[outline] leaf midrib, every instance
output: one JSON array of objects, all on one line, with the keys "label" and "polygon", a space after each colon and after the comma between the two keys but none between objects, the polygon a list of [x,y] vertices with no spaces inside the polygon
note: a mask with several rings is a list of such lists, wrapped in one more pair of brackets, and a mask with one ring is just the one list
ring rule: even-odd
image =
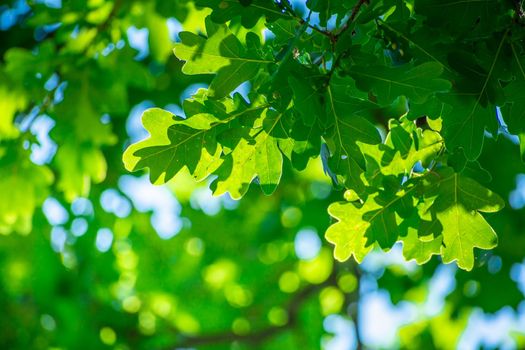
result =
[{"label": "leaf midrib", "polygon": [[[166,148],[150,154],[140,159],[145,160],[158,155],[164,152],[166,152],[178,147],[187,142],[193,138],[201,134],[209,131],[219,125],[224,125],[243,114],[267,108],[270,106],[268,105],[262,105],[257,107],[245,110],[241,112],[236,113],[224,120],[216,123],[212,125],[209,129],[202,129],[176,144],[165,145]],[[170,129],[168,127],[168,133],[170,133]],[[171,126],[177,125],[176,123]],[[198,130],[197,128],[193,130]]]},{"label": "leaf midrib", "polygon": [[[484,93],[493,72],[496,63],[502,48],[504,40],[505,40],[509,31],[508,29],[504,34],[500,42],[493,61],[481,90],[475,103],[468,117],[465,118],[463,122],[459,124],[460,126],[456,128],[456,132],[454,136],[450,135],[450,140],[456,139],[461,133],[467,122],[468,122],[472,119]],[[474,126],[471,128],[470,147],[469,149],[472,149],[474,137]]]},{"label": "leaf midrib", "polygon": [[[265,60],[235,56],[226,56],[214,54],[206,52],[205,53],[204,51],[199,53],[200,56],[206,56],[214,58],[218,58],[227,59],[233,61],[239,61],[247,63],[259,63],[266,64],[273,63],[273,61],[269,60]],[[194,53],[198,50],[196,49],[188,48],[188,47],[182,44],[180,46],[176,48],[177,51],[188,54],[189,53]]]}]

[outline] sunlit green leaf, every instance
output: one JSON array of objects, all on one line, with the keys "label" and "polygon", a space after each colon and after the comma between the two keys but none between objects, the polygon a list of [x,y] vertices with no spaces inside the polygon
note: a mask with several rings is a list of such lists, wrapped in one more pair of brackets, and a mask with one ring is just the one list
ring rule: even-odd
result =
[{"label": "sunlit green leaf", "polygon": [[186,62],[181,70],[186,74],[216,74],[210,86],[210,91],[218,98],[225,96],[243,82],[252,78],[256,75],[260,68],[267,64],[273,62],[262,57],[252,49],[248,49],[242,45],[238,38],[233,35],[226,26],[213,24],[209,20],[206,25],[207,29],[208,39],[189,32],[184,32],[180,33],[181,43],[176,44],[174,50],[175,55],[180,59]]},{"label": "sunlit green leaf", "polygon": [[474,267],[474,248],[491,249],[497,244],[497,237],[493,229],[478,212],[495,212],[501,210],[504,206],[503,200],[496,194],[480,185],[476,181],[461,176],[447,168],[437,173],[435,177],[430,177],[430,185],[434,188],[430,191],[430,195],[438,195],[430,209],[436,216],[442,226],[443,243],[442,252],[444,262],[456,261],[461,268],[469,270]]}]

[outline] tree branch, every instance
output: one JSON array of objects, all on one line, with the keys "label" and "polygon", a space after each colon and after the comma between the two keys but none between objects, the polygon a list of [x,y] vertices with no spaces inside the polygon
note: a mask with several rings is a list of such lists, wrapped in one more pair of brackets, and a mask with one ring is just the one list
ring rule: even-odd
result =
[{"label": "tree branch", "polygon": [[364,4],[369,4],[369,0],[358,0],[357,4],[354,7],[349,17],[349,18],[341,28],[341,30],[335,35],[337,39],[339,37],[349,28],[350,24],[354,22],[361,8]]},{"label": "tree branch", "polygon": [[522,6],[522,0],[515,0],[512,2],[514,2],[516,13],[519,19],[521,19],[525,17],[525,13]]},{"label": "tree branch", "polygon": [[[335,41],[337,41],[342,34],[350,27],[350,24],[354,22],[358,15],[359,11],[364,4],[369,4],[369,0],[358,0],[357,4],[354,7],[348,19],[337,34],[335,34]],[[348,53],[349,49],[348,48],[343,51],[336,57],[328,74],[327,80],[329,84],[331,78],[339,64],[341,59]]]},{"label": "tree branch", "polygon": [[[20,126],[24,124],[31,113],[35,108],[38,108],[38,112],[36,116],[44,114],[49,111],[50,108],[54,107],[55,103],[55,95],[57,91],[63,82],[59,73],[55,73],[58,77],[58,81],[56,86],[51,90],[47,92],[41,101],[33,101],[22,111],[18,111],[15,116],[15,123]],[[34,119],[28,121],[27,126],[24,130],[30,130],[32,122],[37,118],[32,118]]]},{"label": "tree branch", "polygon": [[189,348],[209,344],[214,344],[227,343],[237,341],[256,344],[266,340],[281,332],[296,326],[300,309],[302,305],[306,300],[324,287],[335,283],[335,274],[333,273],[324,283],[317,285],[309,285],[296,294],[289,302],[286,308],[288,317],[288,323],[278,326],[272,326],[254,331],[248,334],[236,334],[230,331],[220,333],[191,337],[187,337],[178,344],[166,348],[166,350],[176,348]]},{"label": "tree branch", "polygon": [[112,8],[111,11],[106,19],[96,27],[99,32],[105,30],[111,22],[115,17],[123,4],[121,0],[115,0]]},{"label": "tree branch", "polygon": [[287,13],[294,19],[298,21],[301,25],[305,25],[309,28],[323,35],[329,37],[332,41],[334,38],[334,34],[331,32],[317,27],[311,24],[306,20],[305,20],[294,11],[289,5],[286,1],[281,1],[276,3],[281,9]]},{"label": "tree branch", "polygon": [[206,335],[195,337],[188,337],[177,346],[175,347],[193,347],[206,344],[213,344],[237,341],[252,343],[259,343],[275,335],[280,332],[293,327],[297,321],[297,315],[301,305],[310,296],[320,289],[320,285],[310,285],[295,295],[295,296],[289,303],[287,308],[288,316],[288,321],[286,324],[279,326],[271,326],[244,335],[228,332]]},{"label": "tree branch", "polygon": [[353,269],[355,276],[357,280],[357,285],[355,290],[353,293],[353,297],[354,308],[350,311],[352,311],[349,315],[352,319],[354,323],[356,342],[356,349],[359,350],[363,349],[363,346],[360,334],[359,314],[360,292],[361,276],[362,276],[360,268],[358,264],[354,262],[353,265]]},{"label": "tree branch", "polygon": [[[323,35],[328,37],[332,41],[336,40],[335,39],[335,35],[332,32],[321,29],[309,23],[307,23],[307,27],[312,29],[317,32]],[[298,23],[303,24],[307,22],[299,16],[298,18],[295,18],[300,22]]]}]

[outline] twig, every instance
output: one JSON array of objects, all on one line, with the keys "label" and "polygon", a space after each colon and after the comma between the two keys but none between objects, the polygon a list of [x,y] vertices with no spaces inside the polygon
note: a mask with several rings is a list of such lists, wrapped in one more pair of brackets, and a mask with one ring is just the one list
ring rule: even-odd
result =
[{"label": "twig", "polygon": [[350,24],[354,22],[361,8],[364,4],[369,4],[369,0],[358,0],[357,4],[354,7],[348,19],[337,34],[335,34],[336,38],[340,37],[345,31],[349,28]]},{"label": "twig", "polygon": [[301,25],[305,25],[309,28],[323,35],[329,37],[333,41],[334,35],[332,32],[319,28],[316,26],[311,24],[307,21],[306,21],[293,10],[286,1],[279,1],[281,2],[277,2],[277,4],[282,10],[286,12],[294,19],[298,21]]},{"label": "twig", "polygon": [[[364,4],[369,4],[369,0],[358,0],[357,4],[354,7],[348,19],[345,23],[341,29],[335,36],[335,41],[337,41],[342,34],[350,27],[350,24],[354,22],[358,15],[359,11]],[[347,49],[341,52],[335,59],[327,76],[327,83],[329,84],[330,80],[339,64],[341,59],[348,53],[349,49]]]},{"label": "twig", "polygon": [[357,344],[356,349],[361,350],[363,347],[361,338],[360,333],[359,314],[360,292],[361,272],[360,268],[358,264],[354,262],[353,264],[353,271],[357,280],[357,285],[355,290],[353,294],[354,298],[353,302],[355,303],[355,307],[352,311],[351,317],[353,321],[355,330],[356,344]]},{"label": "twig", "polygon": [[107,18],[101,23],[96,27],[99,32],[106,29],[107,27],[116,15],[117,13],[120,9],[122,5],[122,0],[115,0],[113,6],[113,7]]},{"label": "twig", "polygon": [[[38,108],[38,112],[37,115],[41,115],[46,113],[50,108],[54,107],[55,94],[63,82],[59,74],[55,73],[58,77],[58,81],[56,86],[51,90],[48,91],[41,101],[35,101],[26,107],[24,111],[19,111],[16,116],[16,124],[20,125],[24,125],[28,117],[35,108]],[[25,129],[29,130],[33,121],[36,119],[34,118],[29,120]]]},{"label": "twig", "polygon": [[335,41],[335,36],[332,32],[324,30],[321,29],[315,26],[308,23],[303,19],[301,17],[297,17],[299,18],[296,18],[299,22],[301,24],[307,23],[307,27],[312,29],[317,32],[323,35],[329,37],[332,42]]},{"label": "twig", "polygon": [[286,324],[278,326],[271,326],[244,335],[228,332],[192,337],[187,338],[175,346],[171,346],[165,349],[194,347],[209,344],[218,344],[236,341],[251,343],[259,343],[287,329],[293,328],[297,323],[297,317],[301,306],[308,298],[327,285],[334,283],[333,278],[330,278],[322,284],[316,285],[310,285],[305,288],[295,295],[293,299],[289,302],[287,307],[288,321]]},{"label": "twig", "polygon": [[523,19],[525,17],[525,13],[522,6],[522,0],[514,0],[515,7],[516,11],[516,13],[519,19]]},{"label": "twig", "polygon": [[82,55],[85,55],[89,49],[95,42],[99,34],[107,29],[107,28],[113,20],[117,14],[117,13],[122,5],[122,0],[115,0],[114,3],[113,7],[111,11],[108,16],[103,22],[96,26],[97,34],[94,36],[92,38],[88,45],[87,44],[85,48],[82,52]]},{"label": "twig", "polygon": [[292,56],[297,43],[307,27],[307,25],[311,15],[311,10],[310,12],[307,19],[301,27],[297,29],[295,36],[291,42],[288,45],[284,54],[280,60],[279,61],[277,69],[273,72],[272,76],[272,80],[278,75],[280,71],[283,66]]}]

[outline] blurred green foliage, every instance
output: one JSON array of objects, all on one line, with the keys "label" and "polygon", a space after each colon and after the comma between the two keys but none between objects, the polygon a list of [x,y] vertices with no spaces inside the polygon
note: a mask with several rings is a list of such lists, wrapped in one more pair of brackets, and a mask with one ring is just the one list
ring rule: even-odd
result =
[{"label": "blurred green foliage", "polygon": [[[420,311],[410,317],[387,348],[456,349],[470,317],[478,311],[493,313],[503,310],[515,320],[523,320],[523,294],[516,271],[523,269],[525,246],[525,197],[517,182],[525,171],[517,139],[506,131],[483,138],[485,126],[493,133],[495,120],[473,125],[470,139],[455,138],[455,114],[430,114],[444,105],[431,97],[433,91],[448,89],[452,79],[461,93],[478,93],[484,119],[492,106],[500,105],[511,132],[523,136],[520,80],[502,86],[512,103],[506,103],[488,69],[503,80],[519,69],[490,64],[503,36],[512,38],[500,53],[521,65],[523,53],[522,17],[510,2],[479,3],[446,1],[359,1],[362,19],[336,44],[324,30],[333,14],[340,29],[356,7],[354,3],[309,1],[305,4],[267,1],[105,0],[33,1],[7,0],[0,5],[0,321],[1,349],[306,349],[337,348],[332,341],[342,335],[326,325],[332,315],[352,322],[359,335],[349,347],[381,347],[367,333],[365,298],[383,289],[395,307],[408,303]],[[424,311],[443,265],[438,255],[442,246],[441,236],[421,238],[411,225],[416,216],[405,219],[404,256],[426,265],[399,263],[399,243],[388,255],[369,245],[362,247],[370,256],[361,266],[351,259],[341,263],[333,258],[333,248],[323,236],[332,223],[326,208],[354,206],[365,186],[376,186],[374,168],[399,179],[419,161],[434,155],[469,179],[466,185],[490,187],[490,206],[484,199],[468,209],[473,211],[503,207],[491,194],[513,199],[500,212],[484,215],[483,228],[490,224],[498,234],[498,246],[489,251],[475,251],[463,266],[473,271],[448,269],[454,285],[437,311]],[[188,166],[194,154],[181,150],[188,163],[155,174],[154,166],[165,166],[165,159],[150,164],[152,181],[165,174],[163,187],[153,187],[142,173],[129,174],[121,160],[125,148],[145,137],[137,117],[147,105],[193,117],[205,107],[208,117],[174,121],[167,111],[149,110],[153,120],[167,114],[166,129],[175,123],[191,128],[223,127],[227,119],[250,108],[265,109],[260,132],[249,137],[263,137],[274,163],[258,180],[267,196],[250,183],[257,165],[236,169],[241,174],[232,181],[227,170],[198,183],[219,168],[210,165],[204,169]],[[345,155],[345,145],[360,158],[358,179],[333,160],[323,161],[320,114],[337,121],[340,104],[326,110],[320,106],[334,97],[363,108],[362,116],[390,129],[390,137],[379,145],[370,145],[342,128],[343,138],[332,131],[323,137],[333,154]],[[356,61],[340,60],[343,71],[350,64],[364,66],[361,70],[335,76],[325,91],[318,90],[323,82],[303,68],[315,62],[325,67],[332,54],[342,54],[347,41],[352,41]],[[464,153],[442,155],[440,147],[423,154],[418,146],[424,132],[412,122],[424,101],[429,116],[424,133],[439,139],[442,121],[444,138],[451,136],[450,148],[467,143]],[[237,49],[225,60],[201,57],[202,63],[181,62],[193,59],[190,42],[212,41],[211,29],[218,41],[205,51],[213,53],[226,40]],[[277,121],[294,100],[298,111],[284,113],[282,118],[305,126],[293,138],[301,141],[291,145],[266,122]],[[471,41],[483,38],[471,53],[438,51],[461,34]],[[246,164],[244,158],[254,144],[220,142],[233,158],[220,161]],[[241,83],[249,79],[260,91],[280,97],[273,100],[255,95],[227,97]],[[416,78],[418,86],[408,94],[392,83],[386,92],[374,76],[380,73],[393,81]],[[405,28],[423,19],[406,17],[414,8],[426,16],[428,31],[413,31],[407,37]],[[501,331],[517,341],[510,346],[522,347],[525,333],[519,322]],[[391,122],[379,116],[397,117],[405,113],[402,94],[414,101],[407,117]],[[319,14],[317,29],[307,28],[300,18],[309,18],[309,8]],[[397,239],[383,238],[384,231],[373,229],[381,248],[390,248]],[[301,256],[299,233],[307,231],[310,256]],[[375,67],[387,58],[400,65],[410,61],[411,69]],[[368,197],[367,205],[381,205],[392,199],[385,189],[384,197]],[[329,175],[354,191],[334,189]],[[403,153],[391,153],[406,139],[410,145]],[[285,61],[284,70],[272,63],[275,56]],[[382,315],[370,314],[374,323],[385,323]],[[478,83],[489,80],[486,97]],[[359,88],[377,93],[379,98],[371,98]],[[374,165],[376,155],[390,160]],[[424,188],[439,188],[430,178]],[[299,51],[278,50],[294,44]],[[187,33],[175,36],[179,24]],[[453,94],[442,99],[455,104]],[[196,89],[209,85],[209,94]],[[208,65],[220,72],[212,77]],[[166,147],[171,138],[154,146]],[[210,187],[221,196],[212,198]],[[268,27],[275,37],[263,34]],[[270,76],[274,84],[262,84]],[[348,90],[354,99],[344,100]],[[233,75],[242,69],[241,80]],[[453,192],[447,185],[438,190]],[[436,215],[447,215],[438,207]]]}]

